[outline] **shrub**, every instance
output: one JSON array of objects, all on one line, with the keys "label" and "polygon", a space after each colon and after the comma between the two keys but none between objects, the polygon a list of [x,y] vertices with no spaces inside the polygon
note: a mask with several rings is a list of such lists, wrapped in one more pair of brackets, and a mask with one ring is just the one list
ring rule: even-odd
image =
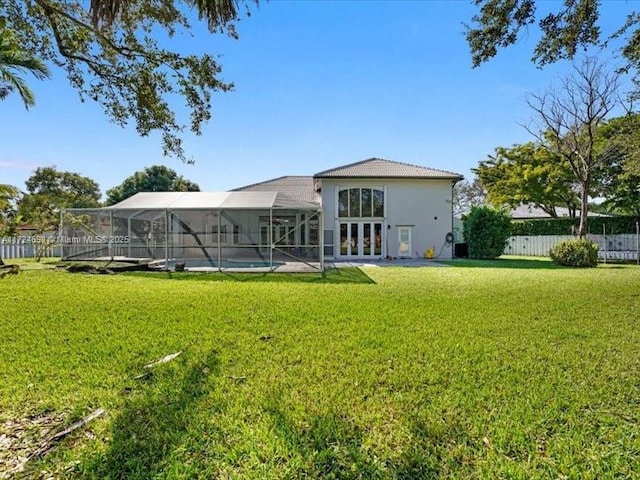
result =
[{"label": "shrub", "polygon": [[596,267],[598,259],[598,252],[599,246],[586,239],[574,239],[563,241],[555,245],[550,251],[550,256],[554,263],[560,265],[578,267]]},{"label": "shrub", "polygon": [[469,258],[485,258],[489,259],[499,257],[503,252],[505,248],[507,239],[510,235],[510,218],[506,212],[502,210],[498,210],[485,206],[474,206],[469,213],[463,219],[463,232],[465,241],[468,246]]}]

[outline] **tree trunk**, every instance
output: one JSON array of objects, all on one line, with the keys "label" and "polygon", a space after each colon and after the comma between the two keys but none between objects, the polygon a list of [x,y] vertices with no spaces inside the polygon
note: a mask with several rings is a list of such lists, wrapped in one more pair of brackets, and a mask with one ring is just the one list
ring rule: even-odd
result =
[{"label": "tree trunk", "polygon": [[579,238],[585,238],[587,233],[588,206],[588,201],[589,181],[587,180],[581,184],[581,196],[580,217],[580,221],[578,233]]}]

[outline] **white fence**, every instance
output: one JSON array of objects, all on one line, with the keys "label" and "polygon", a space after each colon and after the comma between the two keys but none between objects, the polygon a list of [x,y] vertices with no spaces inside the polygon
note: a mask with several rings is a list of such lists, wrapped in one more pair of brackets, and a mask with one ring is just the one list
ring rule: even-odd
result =
[{"label": "white fence", "polygon": [[[599,258],[603,260],[638,260],[638,253],[640,249],[639,238],[638,234],[619,234],[615,235],[588,235],[587,238],[600,246],[599,253]],[[539,236],[513,236],[508,239],[504,254],[508,255],[531,256],[548,256],[551,248],[558,243],[562,241],[575,238],[574,236],[568,235],[541,235]]]},{"label": "white fence", "polygon": [[58,257],[62,254],[60,245],[56,243],[57,237],[45,236],[37,236],[39,235],[30,236],[0,237],[0,258],[5,259],[36,258],[39,252],[41,257]]}]

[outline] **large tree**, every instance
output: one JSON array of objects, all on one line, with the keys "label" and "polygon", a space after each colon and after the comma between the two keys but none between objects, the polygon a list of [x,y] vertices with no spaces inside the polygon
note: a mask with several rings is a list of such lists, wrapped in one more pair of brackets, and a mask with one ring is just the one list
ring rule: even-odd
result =
[{"label": "large tree", "polygon": [[[0,237],[7,235],[13,235],[15,232],[16,223],[18,218],[16,205],[19,198],[19,191],[15,186],[4,184],[0,184]],[[0,251],[0,266],[4,265]]]},{"label": "large tree", "polygon": [[57,226],[60,220],[59,214],[62,209],[69,208],[88,208],[100,206],[100,200],[101,194],[98,184],[90,178],[72,172],[60,171],[53,167],[40,167],[26,180],[26,192],[19,201],[18,210],[24,221],[36,227],[40,234]]},{"label": "large tree", "polygon": [[620,28],[608,37],[602,38],[599,22],[601,2],[594,0],[565,0],[561,2],[545,2],[543,8],[550,11],[543,15],[536,7],[543,3],[535,0],[474,0],[477,12],[466,27],[466,37],[471,51],[473,66],[478,66],[495,56],[499,50],[515,44],[522,37],[530,34],[529,29],[536,24],[541,34],[532,56],[532,61],[541,66],[564,59],[574,59],[577,53],[590,46],[603,46],[614,39],[621,39],[625,42],[621,47],[623,55],[628,62],[628,67],[633,68],[640,64],[640,14],[632,9],[632,3],[628,2],[628,15],[620,20]]},{"label": "large tree", "polygon": [[[181,33],[189,33],[196,15],[212,33],[225,33],[236,38],[235,24],[251,4],[257,4],[257,0],[172,0],[168,1],[146,0],[64,0],[0,0],[0,24],[13,35],[23,51],[32,57],[52,64],[65,71],[70,84],[79,92],[82,100],[89,99],[100,104],[109,119],[119,125],[135,124],[138,134],[145,136],[157,130],[161,133],[164,154],[173,154],[188,161],[182,146],[181,133],[187,125],[192,132],[200,135],[203,122],[211,117],[211,96],[213,92],[231,90],[232,84],[220,80],[221,67],[213,54],[186,54],[171,48],[173,37]],[[170,102],[180,95],[189,110],[189,120],[178,119]]]},{"label": "large tree", "polygon": [[588,203],[593,181],[615,152],[614,148],[598,148],[597,131],[605,123],[607,118],[621,103],[618,91],[619,77],[607,69],[606,65],[594,58],[587,58],[581,63],[573,63],[571,72],[560,79],[558,84],[541,93],[532,93],[527,96],[527,103],[534,113],[535,119],[527,128],[551,154],[556,156],[570,166],[579,190],[580,202],[580,222],[578,231],[579,237],[585,237],[587,232]]},{"label": "large tree", "polygon": [[26,109],[35,105],[35,97],[33,92],[21,76],[24,73],[30,73],[37,79],[44,79],[49,77],[49,71],[45,64],[39,59],[34,57],[20,48],[14,36],[8,31],[3,29],[0,22],[0,100],[4,100],[11,92],[17,92],[20,96]]},{"label": "large tree", "polygon": [[165,166],[156,165],[137,172],[125,179],[122,184],[112,188],[107,191],[107,205],[111,205],[119,202],[137,193],[142,192],[200,191],[199,186],[195,183],[180,176],[173,170]]},{"label": "large tree", "polygon": [[599,196],[606,198],[602,205],[605,211],[619,214],[632,215],[640,219],[640,114],[629,114],[624,116],[611,119],[597,131],[598,148],[611,151],[611,159],[603,170],[599,184]]},{"label": "large tree", "polygon": [[17,203],[20,197],[20,193],[18,189],[12,185],[0,184],[0,236],[10,235],[14,233],[15,219],[17,215]]},{"label": "large tree", "polygon": [[487,201],[497,207],[507,206],[513,208],[523,204],[531,204],[553,217],[557,216],[556,207],[561,206],[568,208],[571,217],[575,217],[580,201],[575,189],[576,180],[569,164],[564,158],[544,146],[530,143],[515,145],[509,148],[499,147],[495,149],[495,154],[480,162],[474,171],[487,192]]}]

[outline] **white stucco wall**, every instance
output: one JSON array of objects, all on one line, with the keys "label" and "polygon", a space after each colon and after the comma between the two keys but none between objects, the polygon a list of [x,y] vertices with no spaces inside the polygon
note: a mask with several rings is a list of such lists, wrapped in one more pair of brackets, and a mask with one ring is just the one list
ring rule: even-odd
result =
[{"label": "white stucco wall", "polygon": [[402,226],[411,226],[412,234],[412,257],[422,257],[428,248],[435,247],[435,251],[439,258],[452,258],[453,246],[445,241],[446,234],[453,231],[452,220],[452,181],[448,179],[441,180],[425,179],[345,179],[322,179],[321,191],[324,214],[324,229],[334,231],[334,245],[339,241],[336,229],[337,218],[336,205],[338,188],[347,187],[383,187],[385,192],[385,209],[384,230],[387,236],[385,240],[384,256],[398,257],[398,228]]}]

